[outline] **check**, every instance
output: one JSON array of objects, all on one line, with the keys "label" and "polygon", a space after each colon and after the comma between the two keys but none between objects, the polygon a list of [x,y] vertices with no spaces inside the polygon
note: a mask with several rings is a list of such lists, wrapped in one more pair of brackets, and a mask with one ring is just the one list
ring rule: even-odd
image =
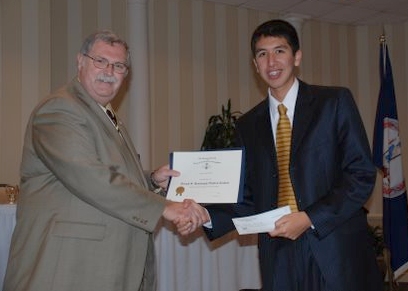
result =
[{"label": "check", "polygon": [[285,206],[269,211],[265,212],[255,215],[237,218],[232,219],[235,226],[237,230],[240,235],[245,234],[262,233],[271,231],[275,229],[275,222],[284,215],[291,213],[290,206]]},{"label": "check", "polygon": [[226,149],[228,150],[211,151],[173,152],[170,156],[170,162],[171,168],[176,170],[181,173],[179,177],[172,177],[169,184],[167,192],[167,199],[180,202],[186,199],[192,199],[199,203],[236,203],[242,200],[243,174],[243,157],[244,151],[241,149]]}]

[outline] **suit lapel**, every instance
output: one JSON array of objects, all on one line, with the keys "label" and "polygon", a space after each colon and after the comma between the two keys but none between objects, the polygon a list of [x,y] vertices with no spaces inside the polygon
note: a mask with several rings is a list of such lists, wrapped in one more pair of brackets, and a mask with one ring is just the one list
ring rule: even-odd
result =
[{"label": "suit lapel", "polygon": [[258,140],[262,145],[266,152],[270,154],[273,160],[276,164],[276,154],[274,141],[272,131],[272,127],[270,118],[269,105],[269,98],[267,97],[263,102],[260,108],[259,113],[257,117],[258,119],[257,124],[260,126],[256,129],[258,132],[259,136]]},{"label": "suit lapel", "polygon": [[[139,155],[134,147],[130,137],[128,133],[121,120],[119,118],[118,122],[118,126],[120,133],[122,141],[122,143],[125,143],[127,149],[135,162],[135,165],[137,169],[136,173],[144,173],[143,169],[141,164]],[[138,178],[141,184],[148,188],[148,185],[145,179],[144,180],[144,175],[140,176],[141,175],[137,175]]]},{"label": "suit lapel", "polygon": [[142,186],[148,187],[140,161],[139,157],[123,124],[121,120],[117,116],[118,122],[118,126],[120,133],[116,130],[109,118],[103,110],[85,91],[80,83],[75,79],[73,82],[73,90],[77,90],[75,96],[77,96],[81,99],[94,115],[96,118],[100,120],[101,126],[103,126],[110,139],[114,140],[117,145],[118,150],[122,155],[125,161],[129,171],[133,173],[135,178],[136,178]]},{"label": "suit lapel", "polygon": [[300,85],[296,103],[294,117],[292,133],[292,157],[296,153],[302,143],[302,141],[308,131],[310,124],[316,115],[315,108],[314,104],[315,96],[313,96],[309,86],[303,82],[299,81]]},{"label": "suit lapel", "polygon": [[115,128],[104,111],[101,108],[102,115],[100,116],[102,120],[103,126],[105,126],[108,133],[112,139],[114,139],[117,146],[131,172],[134,173],[134,177],[138,180],[140,184],[145,186],[146,188],[148,187],[140,161],[139,155],[134,147],[130,137],[127,132],[127,131],[119,117],[117,115],[118,127],[119,131]]}]

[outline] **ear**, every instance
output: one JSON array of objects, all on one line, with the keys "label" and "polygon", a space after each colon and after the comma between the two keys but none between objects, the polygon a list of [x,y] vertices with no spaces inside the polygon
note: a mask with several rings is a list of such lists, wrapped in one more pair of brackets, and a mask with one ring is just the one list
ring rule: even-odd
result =
[{"label": "ear", "polygon": [[77,55],[77,67],[78,71],[80,70],[83,65],[84,58],[83,54],[79,53]]},{"label": "ear", "polygon": [[299,50],[295,53],[295,65],[296,67],[300,66],[301,61],[302,57],[302,52],[303,51]]},{"label": "ear", "polygon": [[259,73],[259,69],[256,61],[254,57],[253,62],[256,69],[256,72]]}]

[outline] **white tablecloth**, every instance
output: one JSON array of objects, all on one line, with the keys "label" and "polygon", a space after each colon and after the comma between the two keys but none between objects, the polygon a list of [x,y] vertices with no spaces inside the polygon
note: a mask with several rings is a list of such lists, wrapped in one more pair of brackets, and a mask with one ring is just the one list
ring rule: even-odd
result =
[{"label": "white tablecloth", "polygon": [[16,205],[0,204],[0,290],[2,290],[4,277],[7,265],[8,255],[11,238],[16,221],[15,218],[16,209]]},{"label": "white tablecloth", "polygon": [[175,234],[174,228],[168,223],[164,222],[157,230],[155,239],[158,274],[158,287],[157,291],[237,291],[243,289],[260,289],[261,284],[258,257],[257,239],[256,235],[239,236],[236,232],[232,232],[219,239],[212,242],[208,241],[201,229],[187,238],[182,238]]}]

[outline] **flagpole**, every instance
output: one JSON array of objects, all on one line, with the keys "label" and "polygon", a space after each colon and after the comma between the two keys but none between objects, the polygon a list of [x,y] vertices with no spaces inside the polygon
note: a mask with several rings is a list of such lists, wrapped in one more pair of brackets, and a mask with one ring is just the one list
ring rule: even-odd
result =
[{"label": "flagpole", "polygon": [[[386,38],[385,33],[383,30],[383,32],[379,38],[380,43],[382,51],[383,51],[382,58],[382,63],[383,73],[382,71],[383,76],[385,76],[387,72],[386,71],[386,52],[385,54],[386,48]],[[384,30],[384,28],[382,29]]]}]

